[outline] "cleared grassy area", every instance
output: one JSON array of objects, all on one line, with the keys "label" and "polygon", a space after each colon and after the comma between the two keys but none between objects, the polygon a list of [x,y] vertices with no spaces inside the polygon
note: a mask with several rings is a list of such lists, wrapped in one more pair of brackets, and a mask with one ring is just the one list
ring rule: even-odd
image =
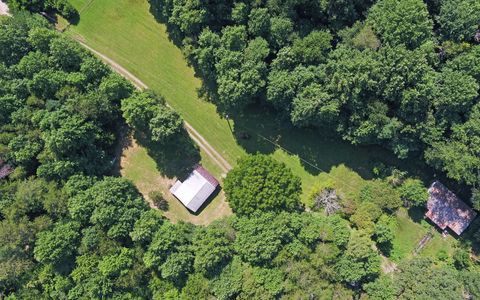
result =
[{"label": "cleared grassy area", "polygon": [[429,231],[418,223],[413,222],[409,216],[406,209],[401,209],[397,214],[397,229],[395,233],[395,238],[393,242],[393,248],[391,254],[392,260],[399,261],[405,258],[412,256],[412,253],[415,248],[424,235]]},{"label": "cleared grassy area", "polygon": [[[170,186],[174,184],[175,179],[162,175],[157,168],[157,164],[148,153],[147,149],[133,142],[123,151],[120,161],[120,172],[123,177],[130,179],[149,202],[149,204],[153,207],[148,196],[149,192],[154,191],[161,191],[169,205],[168,210],[164,212],[165,216],[174,222],[181,221],[185,221],[202,225],[207,224],[215,220],[231,214],[232,213],[225,199],[223,192],[216,193],[197,214],[192,214],[176,199],[170,194],[169,190]],[[208,156],[204,155],[202,159],[201,163],[205,165],[215,165],[208,161]],[[220,170],[214,170],[214,175],[220,178]]]},{"label": "cleared grassy area", "polygon": [[440,252],[444,252],[450,257],[452,256],[457,242],[452,236],[443,237],[433,226],[425,222],[420,222],[423,215],[423,210],[419,209],[409,213],[406,209],[402,208],[397,212],[397,228],[391,254],[392,259],[396,261],[413,257],[413,252],[422,238],[429,232],[433,234],[432,238],[418,254],[421,257],[429,257],[435,259],[437,258]]},{"label": "cleared grassy area", "polygon": [[78,24],[69,28],[68,34],[76,34],[82,37],[88,45],[110,57],[143,81],[153,90],[165,96],[169,104],[198,131],[230,162],[234,163],[239,157],[245,153],[242,148],[238,146],[228,127],[226,120],[217,115],[215,106],[199,99],[197,95],[197,90],[200,86],[200,80],[194,76],[194,72],[187,64],[180,50],[172,43],[168,39],[165,26],[156,22],[154,18],[149,12],[149,6],[146,0],[99,0],[91,2],[90,0],[75,0],[71,3],[80,11],[80,20]]}]

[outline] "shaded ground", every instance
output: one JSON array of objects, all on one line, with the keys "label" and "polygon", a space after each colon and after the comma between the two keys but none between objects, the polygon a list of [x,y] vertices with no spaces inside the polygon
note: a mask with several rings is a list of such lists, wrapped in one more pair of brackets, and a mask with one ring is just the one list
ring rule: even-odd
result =
[{"label": "shaded ground", "polygon": [[391,152],[379,146],[355,146],[341,139],[337,133],[318,129],[302,129],[294,127],[288,120],[282,120],[275,116],[275,112],[271,111],[266,108],[250,107],[243,114],[234,116],[233,131],[240,145],[250,153],[260,152],[265,153],[272,153],[279,147],[294,155],[298,155],[301,159],[301,163],[307,172],[315,176],[322,172],[328,172],[331,168],[340,164],[344,164],[356,172],[364,179],[371,179],[373,175],[372,170],[380,164],[397,167],[423,179],[427,182],[432,179],[432,171],[419,159],[399,160]]}]

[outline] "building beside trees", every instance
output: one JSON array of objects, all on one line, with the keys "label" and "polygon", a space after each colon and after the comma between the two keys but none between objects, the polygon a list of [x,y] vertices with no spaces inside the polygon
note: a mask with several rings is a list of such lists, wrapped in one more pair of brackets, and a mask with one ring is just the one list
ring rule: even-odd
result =
[{"label": "building beside trees", "polygon": [[215,191],[219,185],[219,182],[205,169],[199,164],[190,174],[184,182],[177,180],[175,184],[170,188],[170,192],[186,207],[190,210],[194,212],[198,211],[199,209]]},{"label": "building beside trees", "polygon": [[458,235],[461,235],[463,231],[467,228],[477,215],[475,211],[472,209],[441,183],[439,181],[435,181],[430,187],[428,191],[429,197],[427,204],[428,212],[424,215],[438,226],[441,230],[446,230],[447,227]]}]

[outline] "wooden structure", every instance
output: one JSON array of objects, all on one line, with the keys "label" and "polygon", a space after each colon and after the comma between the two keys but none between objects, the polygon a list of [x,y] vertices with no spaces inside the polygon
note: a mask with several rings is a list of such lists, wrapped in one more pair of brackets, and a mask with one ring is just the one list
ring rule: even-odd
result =
[{"label": "wooden structure", "polygon": [[476,216],[476,212],[472,209],[441,183],[436,180],[430,187],[428,191],[429,197],[427,204],[428,212],[424,215],[444,231],[447,227],[458,235],[459,235],[466,229]]},{"label": "wooden structure", "polygon": [[9,176],[14,170],[14,168],[10,165],[6,163],[1,159],[0,160],[0,179],[3,179]]}]

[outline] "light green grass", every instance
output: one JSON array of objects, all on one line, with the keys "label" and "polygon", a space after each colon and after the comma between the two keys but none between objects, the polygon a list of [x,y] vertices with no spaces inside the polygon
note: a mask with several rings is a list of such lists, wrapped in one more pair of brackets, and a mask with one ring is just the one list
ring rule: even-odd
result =
[{"label": "light green grass", "polygon": [[[195,77],[192,68],[188,67],[180,49],[168,40],[165,26],[156,22],[154,18],[149,12],[149,6],[146,0],[95,0],[81,14],[78,25],[69,27],[69,34],[77,34],[84,38],[86,43],[113,59],[147,84],[150,88],[164,96],[172,107],[216,148],[228,161],[233,163],[246,152],[237,144],[229,129],[226,121],[217,115],[215,106],[199,99],[197,95],[197,90],[201,84],[199,79]],[[75,0],[71,3],[81,11],[87,0]]]},{"label": "light green grass", "polygon": [[419,242],[422,238],[429,230],[425,228],[419,224],[412,221],[409,217],[405,209],[400,209],[397,215],[397,228],[395,234],[395,238],[393,242],[393,248],[391,254],[392,260],[399,261],[407,257],[411,257],[414,250]]},{"label": "light green grass", "polygon": [[[428,257],[436,259],[439,252],[444,251],[450,257],[452,256],[457,242],[452,236],[443,237],[433,226],[423,221],[423,225],[414,221],[408,214],[407,209],[401,208],[397,214],[397,229],[395,233],[395,238],[393,242],[393,249],[390,257],[397,262],[403,259],[413,257],[413,252],[422,238],[429,232],[433,234],[432,238],[418,254],[419,257]],[[419,218],[423,214],[423,210],[419,210],[414,213],[416,214],[415,218]]]}]

